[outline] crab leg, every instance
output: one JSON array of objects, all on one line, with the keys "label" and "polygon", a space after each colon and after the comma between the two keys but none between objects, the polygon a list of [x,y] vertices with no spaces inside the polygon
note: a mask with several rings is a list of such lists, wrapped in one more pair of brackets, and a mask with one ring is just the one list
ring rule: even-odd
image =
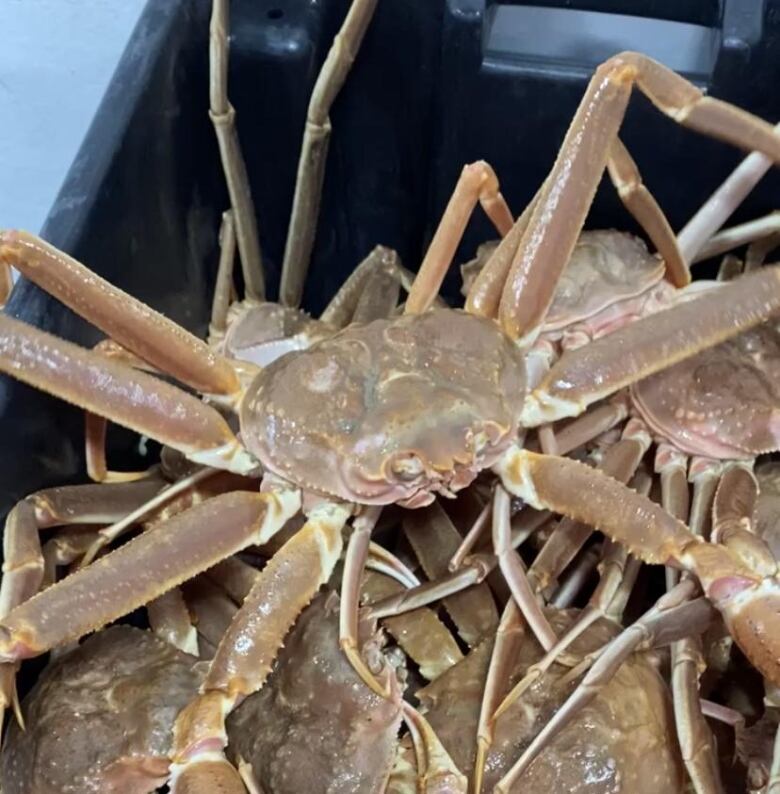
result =
[{"label": "crab leg", "polygon": [[[260,573],[257,580],[221,641],[198,696],[178,716],[174,730],[173,763],[171,769],[171,791],[175,794],[199,790],[244,791],[236,772],[224,757],[223,750],[226,745],[225,718],[244,698],[262,688],[285,636],[300,613],[330,576],[342,550],[341,531],[350,513],[345,507],[325,503],[313,511],[304,527],[285,544]],[[220,780],[225,780],[224,789],[217,788]]]},{"label": "crab leg", "polygon": [[0,310],[7,302],[14,285],[13,277],[11,267],[4,263],[0,263]]},{"label": "crab leg", "polygon": [[[611,538],[626,544],[631,553],[646,562],[672,564],[696,574],[705,591],[721,612],[732,636],[750,660],[766,678],[773,682],[780,682],[780,613],[775,605],[778,599],[777,570],[752,570],[733,550],[701,540],[682,523],[645,497],[634,493],[618,482],[578,462],[563,458],[552,458],[511,447],[496,468],[506,488],[535,506],[547,508],[592,525]],[[582,499],[584,493],[590,494],[592,498]]]},{"label": "crab leg", "polygon": [[482,160],[464,167],[420,267],[406,303],[406,313],[420,313],[430,308],[448,270],[475,206],[478,201],[503,238],[514,228],[511,213],[500,191],[498,180],[491,166]]},{"label": "crab leg", "polygon": [[487,502],[483,507],[468,532],[463,538],[455,552],[453,554],[447,566],[451,573],[461,568],[470,553],[479,540],[485,528],[488,524],[491,514],[492,506],[491,502]]},{"label": "crab leg", "polygon": [[618,192],[619,197],[631,214],[646,232],[665,262],[667,279],[676,287],[682,287],[691,282],[690,272],[678,247],[677,240],[663,212],[643,183],[637,166],[626,147],[616,135],[612,143],[606,164],[610,178]]},{"label": "crab leg", "polygon": [[227,318],[234,286],[233,281],[233,272],[236,248],[236,233],[233,209],[223,213],[219,235],[220,255],[212,305],[211,319],[209,327],[209,343],[213,345],[224,337],[227,327]]},{"label": "crab leg", "polygon": [[542,610],[526,574],[522,561],[512,547],[510,540],[510,502],[508,492],[501,487],[496,487],[494,494],[493,515],[493,534],[494,550],[501,570],[520,609],[526,621],[541,645],[546,651],[555,645],[557,638]]},{"label": "crab leg", "polygon": [[[686,262],[691,262],[701,247],[725,222],[732,213],[743,201],[772,165],[772,160],[763,153],[756,151],[749,154],[702,206],[681,231],[678,236],[678,245]],[[776,133],[780,132],[780,123],[774,127]]]},{"label": "crab leg", "polygon": [[154,377],[69,343],[4,315],[0,315],[0,370],[26,383],[181,451],[192,460],[243,473],[256,469],[257,465],[243,449],[223,418],[213,409],[187,393]]},{"label": "crab leg", "polygon": [[200,655],[201,659],[212,659],[224,635],[239,609],[225,592],[208,578],[201,576],[183,585],[183,592],[189,610],[192,614],[199,640]]},{"label": "crab leg", "polygon": [[296,491],[280,491],[273,494],[238,492],[215,497],[174,517],[76,572],[12,610],[0,623],[0,661],[10,662],[32,657],[95,630],[145,604],[239,550],[276,532],[299,509],[300,497]]},{"label": "crab leg", "polygon": [[[450,557],[456,552],[462,540],[461,536],[439,503],[435,502],[428,507],[404,513],[402,522],[404,533],[428,578],[434,580],[448,573]],[[443,601],[445,608],[454,622],[462,639],[472,648],[487,637],[493,635],[498,625],[498,616],[494,600],[488,585],[484,582],[473,585],[468,590],[445,597]]]},{"label": "crab leg", "polygon": [[[671,679],[675,720],[681,753],[688,774],[697,792],[721,792],[723,788],[717,763],[712,733],[702,712],[699,691],[699,674],[703,660],[700,637],[688,636],[671,644],[672,672]],[[672,515],[681,520],[688,518],[690,512],[688,484],[686,474],[687,457],[668,444],[660,444],[656,452],[655,470],[661,474],[662,506]],[[671,568],[666,568],[667,589],[671,589],[678,581],[678,572]],[[696,534],[696,528],[691,524],[691,529]]]},{"label": "crab leg", "polygon": [[370,283],[373,275],[379,271],[395,274],[400,278],[399,268],[400,260],[396,251],[378,244],[358,265],[352,272],[336,293],[320,316],[321,321],[341,329],[351,322],[364,294]]},{"label": "crab leg", "polygon": [[690,83],[667,68],[640,54],[627,52],[613,57],[599,67],[591,80],[572,122],[515,258],[501,299],[500,322],[508,336],[514,339],[531,339],[538,332],[551,302],[561,274],[570,257],[616,138],[634,83],[663,112],[685,126],[744,148],[761,150],[775,162],[780,161],[780,139],[769,124],[745,112],[703,94]]},{"label": "crab leg", "polygon": [[280,303],[297,308],[300,304],[315,237],[331,130],[330,109],[345,81],[358,52],[377,5],[377,0],[353,0],[342,26],[335,38],[315,83],[309,103],[296,180],[295,191],[283,262],[280,287]]},{"label": "crab leg", "polygon": [[540,384],[526,400],[521,418],[524,427],[530,427],[581,413],[587,406],[612,394],[620,389],[757,325],[780,312],[780,268],[767,267],[658,313],[638,320],[577,350],[566,351]]},{"label": "crab leg", "polygon": [[155,634],[173,646],[185,652],[195,656],[199,656],[197,633],[193,625],[180,588],[172,589],[155,599],[147,605],[147,611],[150,627]]},{"label": "crab leg", "polygon": [[[493,791],[502,794],[507,794],[528,766],[553,737],[574,718],[581,708],[591,701],[611,679],[628,656],[640,647],[654,647],[665,644],[678,637],[688,636],[692,630],[703,631],[713,620],[715,612],[706,599],[701,598],[685,603],[676,603],[675,592],[670,592],[649,613],[625,630],[610,643],[585,676],[573,694],[537,735],[508,773],[499,782]],[[661,605],[664,599],[671,603]]]},{"label": "crab leg", "polygon": [[477,275],[466,297],[465,308],[470,313],[490,318],[497,317],[501,298],[501,294],[517,250],[531,219],[535,207],[542,193],[542,187],[536,194],[509,231],[503,238],[481,270]]},{"label": "crab leg", "polygon": [[265,299],[265,285],[255,212],[245,164],[241,150],[235,123],[235,111],[227,98],[229,45],[227,32],[229,27],[229,0],[213,0],[209,32],[210,85],[209,89],[210,105],[209,115],[214,126],[231,203],[235,216],[236,236],[244,277],[247,298],[260,301]]},{"label": "crab leg", "polygon": [[[587,524],[564,518],[552,533],[530,567],[528,575],[536,592],[542,591],[554,583],[579,552],[592,534],[592,528]],[[627,483],[634,475],[651,442],[650,435],[632,421],[625,428],[621,440],[607,450],[598,468],[607,475],[623,483]]]},{"label": "crab leg", "polygon": [[715,235],[703,246],[694,259],[693,263],[707,259],[737,248],[760,239],[776,236],[780,229],[780,211],[773,211],[765,216],[724,230]]},{"label": "crab leg", "polygon": [[101,330],[118,343],[153,366],[201,392],[231,395],[240,388],[237,377],[229,362],[216,354],[203,342],[178,325],[126,293],[110,284],[64,253],[31,234],[21,231],[0,232],[0,261],[14,266],[26,277]]}]

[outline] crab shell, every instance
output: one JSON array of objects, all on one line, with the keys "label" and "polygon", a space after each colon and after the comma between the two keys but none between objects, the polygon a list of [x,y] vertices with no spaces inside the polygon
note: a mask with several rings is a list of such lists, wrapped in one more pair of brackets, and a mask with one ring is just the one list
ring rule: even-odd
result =
[{"label": "crab shell", "polygon": [[202,678],[196,665],[199,660],[181,652],[147,631],[119,625],[93,635],[81,645],[49,664],[23,703],[26,732],[12,720],[2,752],[2,791],[6,794],[147,794],[165,783],[168,773],[173,725],[179,711],[196,695]]},{"label": "crab shell", "polygon": [[[683,768],[675,736],[674,717],[668,687],[645,656],[637,654],[628,659],[601,692],[555,737],[512,787],[512,793],[586,791],[590,794],[613,794],[620,791],[635,794],[672,794],[683,791]],[[491,643],[485,643],[417,694],[429,722],[460,770],[473,770],[479,709],[491,654]],[[490,791],[569,696],[576,682],[560,687],[557,680],[570,669],[556,663],[495,721],[493,742],[487,754],[482,791]],[[571,650],[580,656],[592,651],[617,635],[620,627],[606,620],[599,620],[572,644]],[[508,685],[515,684],[543,654],[541,647],[530,637],[521,646]],[[545,613],[559,637],[572,625],[577,611],[550,609]]]},{"label": "crab shell", "polygon": [[317,597],[303,612],[288,636],[269,679],[259,692],[248,697],[227,720],[229,751],[249,762],[265,794],[325,794],[336,792],[343,794],[369,794],[383,792],[395,754],[401,719],[401,693],[395,670],[388,664],[374,639],[364,645],[363,654],[368,664],[380,670],[379,679],[384,687],[390,684],[391,698],[385,699],[364,686],[339,646],[338,597],[332,592]]},{"label": "crab shell", "polygon": [[759,454],[780,448],[780,332],[775,324],[765,324],[640,381],[631,388],[634,403],[647,423],[662,436],[673,439],[676,446],[686,453],[722,459],[750,459]]},{"label": "crab shell", "polygon": [[411,508],[430,504],[438,493],[448,496],[470,484],[479,471],[492,465],[516,437],[520,411],[525,395],[525,369],[522,355],[491,321],[448,309],[352,326],[304,351],[288,354],[269,365],[249,386],[240,410],[242,441],[266,469],[309,491],[361,504],[400,504]]}]

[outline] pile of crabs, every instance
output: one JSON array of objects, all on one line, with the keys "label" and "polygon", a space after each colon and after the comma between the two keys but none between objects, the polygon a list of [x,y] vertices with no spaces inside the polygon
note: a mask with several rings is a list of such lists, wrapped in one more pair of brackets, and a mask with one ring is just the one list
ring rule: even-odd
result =
[{"label": "pile of crabs", "polygon": [[[780,466],[770,455],[780,448],[780,270],[763,262],[780,241],[776,215],[720,232],[723,222],[780,156],[780,138],[767,123],[700,92],[682,78],[636,52],[617,55],[597,69],[548,177],[529,206],[515,219],[488,164],[466,165],[416,275],[403,267],[394,252],[379,245],[355,270],[318,320],[297,308],[314,237],[330,106],[345,80],[377,1],[355,0],[312,92],[278,304],[266,300],[254,212],[227,92],[228,2],[214,0],[211,30],[211,108],[232,205],[225,215],[209,340],[203,342],[36,237],[17,231],[0,232],[0,261],[49,292],[106,333],[96,350],[86,350],[0,314],[0,371],[84,408],[89,484],[46,489],[20,501],[6,517],[0,605],[0,705],[6,717],[0,767],[3,794],[71,792],[396,792],[780,792]],[[753,151],[678,236],[674,234],[617,134],[633,85],[679,123]],[[462,267],[464,306],[448,307],[437,293],[478,201],[499,234]],[[109,421],[162,443],[160,463],[144,473],[109,470],[104,443]],[[604,168],[651,244],[617,231],[581,231]],[[48,663],[20,703],[14,680],[24,660],[48,654]],[[725,254],[716,279],[691,281],[691,264]],[[236,301],[232,266],[240,258],[246,295]]]}]

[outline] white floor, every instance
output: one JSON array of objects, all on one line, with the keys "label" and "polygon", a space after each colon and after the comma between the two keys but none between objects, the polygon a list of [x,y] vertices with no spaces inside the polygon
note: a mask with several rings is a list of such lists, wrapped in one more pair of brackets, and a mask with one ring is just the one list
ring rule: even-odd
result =
[{"label": "white floor", "polygon": [[3,35],[0,50],[0,228],[23,228],[32,231],[39,230],[57,193],[146,0],[0,0],[0,29]]}]

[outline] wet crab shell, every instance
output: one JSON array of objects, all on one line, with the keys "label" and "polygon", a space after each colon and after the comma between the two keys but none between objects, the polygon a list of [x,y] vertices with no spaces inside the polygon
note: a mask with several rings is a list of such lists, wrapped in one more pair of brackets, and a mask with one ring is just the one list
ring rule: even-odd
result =
[{"label": "wet crab shell", "polygon": [[386,662],[379,647],[373,641],[364,648],[364,657],[379,673],[382,686],[390,683],[391,699],[385,699],[370,691],[358,677],[339,645],[338,597],[333,593],[323,593],[301,615],[287,639],[264,689],[246,699],[227,720],[229,751],[249,763],[265,794],[334,794],[379,794],[383,792],[395,754],[401,719],[401,693],[394,668]]},{"label": "wet crab shell", "polygon": [[[511,792],[587,792],[591,794],[650,794],[683,792],[683,770],[674,735],[674,717],[668,688],[654,667],[642,655],[635,655],[622,665],[608,685],[556,736],[513,786]],[[486,642],[418,694],[429,722],[460,769],[473,770],[478,714],[492,647]],[[570,694],[577,681],[562,687],[556,682],[569,669],[555,663],[549,672],[534,684],[496,720],[493,743],[487,755],[483,791],[490,791]],[[574,642],[571,649],[579,655],[595,650],[618,633],[620,627],[601,619]],[[509,684],[514,685],[542,655],[541,648],[532,638],[522,643]],[[559,636],[571,626],[577,611],[548,609],[547,616]]]},{"label": "wet crab shell", "polygon": [[775,324],[766,324],[743,334],[643,380],[631,387],[636,407],[649,425],[686,453],[724,459],[746,459],[780,448],[780,331]]},{"label": "wet crab shell", "polygon": [[46,668],[23,704],[26,733],[12,721],[2,752],[2,791],[6,794],[121,794],[146,794],[154,791],[167,780],[174,718],[195,695],[202,678],[195,658],[183,653],[148,632],[120,624],[92,636],[80,646],[55,660]]},{"label": "wet crab shell", "polygon": [[455,310],[444,309],[352,326],[309,349],[284,356],[265,369],[250,386],[241,407],[241,435],[246,446],[267,469],[308,490],[365,505],[398,503],[412,507],[430,504],[437,492],[448,495],[467,486],[479,471],[491,465],[516,437],[517,421],[525,394],[525,370],[522,356],[492,322]]}]

